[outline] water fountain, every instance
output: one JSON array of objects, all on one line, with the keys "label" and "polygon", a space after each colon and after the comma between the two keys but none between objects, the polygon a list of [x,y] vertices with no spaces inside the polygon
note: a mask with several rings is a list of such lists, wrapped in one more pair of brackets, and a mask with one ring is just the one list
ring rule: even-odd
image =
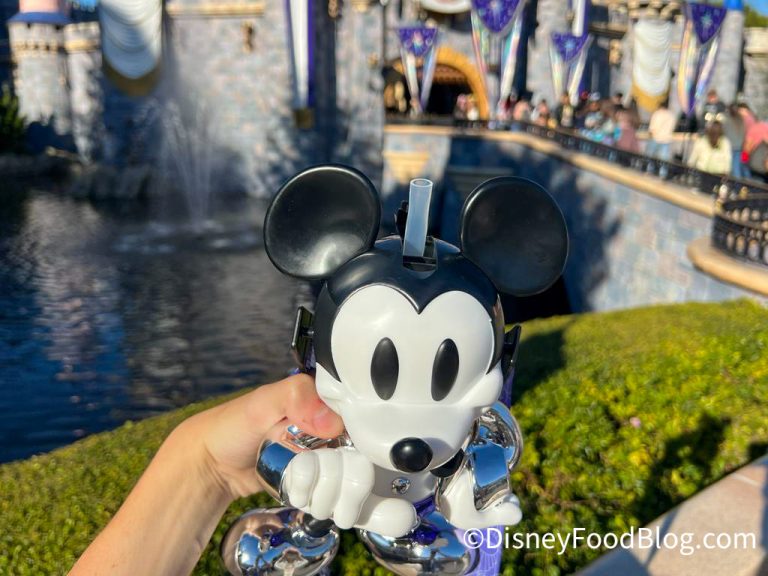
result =
[{"label": "water fountain", "polygon": [[242,188],[236,158],[229,154],[217,127],[218,123],[213,107],[195,90],[173,90],[174,98],[153,99],[138,117],[134,151],[131,155],[151,164],[151,175],[149,179],[150,221],[139,230],[121,237],[115,248],[122,252],[167,253],[184,249],[205,250],[248,249],[260,244],[260,235],[255,225],[263,220],[263,204],[247,197]]}]

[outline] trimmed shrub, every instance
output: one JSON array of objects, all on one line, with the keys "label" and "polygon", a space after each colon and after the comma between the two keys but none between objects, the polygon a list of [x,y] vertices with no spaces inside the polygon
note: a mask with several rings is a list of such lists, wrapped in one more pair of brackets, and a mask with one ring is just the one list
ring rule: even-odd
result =
[{"label": "trimmed shrub", "polygon": [[23,118],[20,116],[18,99],[13,95],[7,85],[4,83],[0,89],[0,153],[5,152],[18,152],[22,151],[24,147],[25,125]]},{"label": "trimmed shrub", "polygon": [[[526,533],[567,532],[576,527],[597,533],[623,532],[646,523],[724,475],[764,453],[768,444],[768,310],[754,303],[741,301],[721,304],[689,304],[553,318],[525,323],[513,407],[527,441],[523,458],[512,482],[524,506],[524,521],[509,532]],[[118,507],[165,436],[181,420],[224,399],[217,399],[101,434],[49,454],[0,467],[0,575],[64,574]],[[582,546],[562,553],[544,550],[505,550],[503,574],[553,575],[571,573],[602,553]],[[373,561],[351,531],[346,533],[335,566],[336,573],[360,576],[388,574]],[[236,502],[228,511],[196,569],[196,574],[222,574],[217,548],[226,527],[240,512],[269,500],[262,496]]]}]

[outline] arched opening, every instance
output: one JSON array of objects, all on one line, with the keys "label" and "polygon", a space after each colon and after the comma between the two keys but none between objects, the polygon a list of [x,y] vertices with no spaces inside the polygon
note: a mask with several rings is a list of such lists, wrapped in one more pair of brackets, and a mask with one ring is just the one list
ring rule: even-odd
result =
[{"label": "arched opening", "polygon": [[[437,53],[437,61],[429,100],[425,112],[429,115],[452,115],[457,99],[462,94],[471,94],[474,98],[481,119],[488,119],[489,115],[488,100],[483,80],[476,66],[466,56],[447,46],[440,46]],[[399,58],[390,62],[385,74],[384,100],[388,112],[398,114],[408,114],[410,96],[405,79],[402,62]],[[419,73],[421,81],[421,63],[419,63]]]}]

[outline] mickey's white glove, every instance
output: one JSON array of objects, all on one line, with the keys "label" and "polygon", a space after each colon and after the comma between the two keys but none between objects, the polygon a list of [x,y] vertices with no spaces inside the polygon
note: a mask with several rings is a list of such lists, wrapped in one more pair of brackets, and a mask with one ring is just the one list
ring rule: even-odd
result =
[{"label": "mickey's white glove", "polygon": [[383,498],[372,493],[375,479],[375,468],[370,460],[350,446],[330,449],[319,449],[300,452],[290,461],[283,478],[282,488],[291,505],[321,520],[331,518],[340,529],[359,528],[390,537],[400,537],[412,530],[417,525],[417,515],[414,507],[408,500],[397,498]]}]

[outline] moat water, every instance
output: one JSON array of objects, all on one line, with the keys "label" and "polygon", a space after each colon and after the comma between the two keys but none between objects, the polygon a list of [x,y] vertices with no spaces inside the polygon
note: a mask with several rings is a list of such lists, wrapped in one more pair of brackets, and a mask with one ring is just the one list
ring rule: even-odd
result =
[{"label": "moat water", "polygon": [[49,188],[4,193],[0,184],[0,443],[0,462],[23,458],[65,445],[96,432],[113,428],[126,421],[145,418],[201,399],[280,378],[291,368],[289,347],[295,307],[306,298],[306,287],[279,274],[267,259],[261,244],[261,222],[267,205],[260,200],[228,199],[226,209],[216,209],[202,236],[186,225],[187,218],[182,205],[140,206],[97,205],[67,198]]}]

